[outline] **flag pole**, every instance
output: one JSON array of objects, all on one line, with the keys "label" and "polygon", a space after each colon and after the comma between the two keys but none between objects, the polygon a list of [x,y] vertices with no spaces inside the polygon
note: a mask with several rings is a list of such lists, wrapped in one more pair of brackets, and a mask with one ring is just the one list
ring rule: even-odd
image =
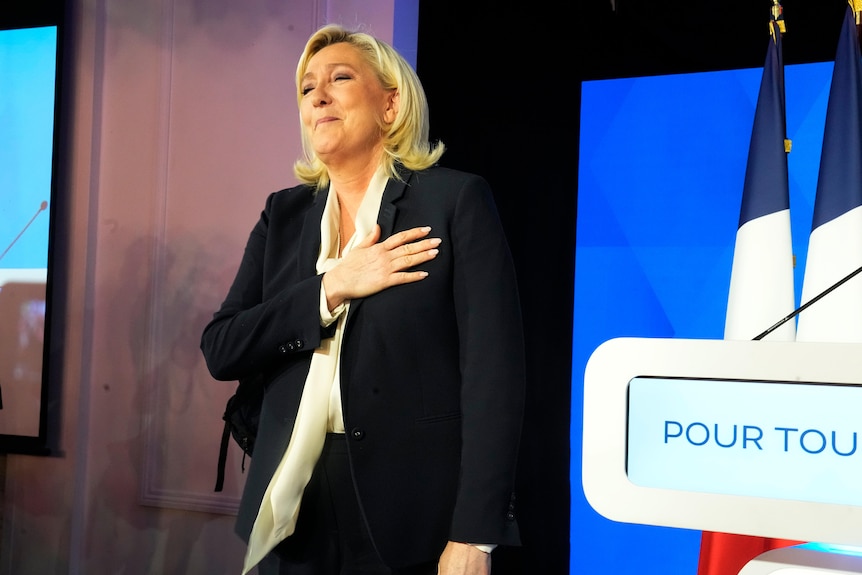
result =
[{"label": "flag pole", "polygon": [[[783,14],[783,8],[781,5],[780,0],[772,0],[773,4],[771,8],[771,19],[769,25],[769,32],[774,44],[777,43],[778,39],[775,34],[775,26],[778,26],[778,34],[783,35],[786,31],[786,26]],[[784,142],[785,150],[786,154],[791,152],[792,144],[791,140],[785,137]],[[862,0],[847,0],[851,2],[857,2],[862,7]]]}]

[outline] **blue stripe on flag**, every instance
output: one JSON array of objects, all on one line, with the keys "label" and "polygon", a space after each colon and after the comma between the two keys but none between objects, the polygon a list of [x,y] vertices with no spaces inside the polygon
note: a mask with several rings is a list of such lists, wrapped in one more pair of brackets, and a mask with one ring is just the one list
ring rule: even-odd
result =
[{"label": "blue stripe on flag", "polygon": [[773,23],[773,41],[769,42],[758,98],[750,143],[739,222],[739,227],[751,220],[789,208],[787,157],[784,146],[786,134],[784,75],[781,36],[777,24]]},{"label": "blue stripe on flag", "polygon": [[813,230],[862,204],[862,107],[862,64],[853,10],[848,6],[839,39],[827,108],[826,121],[812,225]]}]

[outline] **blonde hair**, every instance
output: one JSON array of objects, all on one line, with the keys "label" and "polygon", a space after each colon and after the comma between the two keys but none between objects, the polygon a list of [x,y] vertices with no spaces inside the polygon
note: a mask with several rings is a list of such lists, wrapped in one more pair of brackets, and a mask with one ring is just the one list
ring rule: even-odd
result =
[{"label": "blonde hair", "polygon": [[[399,98],[399,109],[393,124],[382,126],[384,150],[382,165],[388,176],[400,179],[395,166],[401,164],[412,171],[424,169],[436,164],[446,147],[439,141],[433,146],[429,141],[429,115],[426,95],[419,79],[414,70],[394,48],[366,33],[349,31],[339,25],[328,25],[321,28],[310,37],[298,62],[296,73],[297,101],[302,99],[302,79],[306,72],[310,59],[324,48],[337,43],[346,43],[356,48],[376,73],[384,89],[397,91]],[[294,164],[294,173],[301,182],[323,188],[329,184],[329,176],[326,167],[314,152],[304,128],[302,134],[303,157]]]}]

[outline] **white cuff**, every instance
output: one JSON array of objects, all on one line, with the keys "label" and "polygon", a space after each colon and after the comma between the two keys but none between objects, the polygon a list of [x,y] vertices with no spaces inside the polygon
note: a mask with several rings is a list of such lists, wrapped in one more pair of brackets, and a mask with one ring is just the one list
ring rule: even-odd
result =
[{"label": "white cuff", "polygon": [[331,313],[329,310],[325,290],[322,282],[321,282],[319,306],[320,321],[321,327],[327,327],[333,323],[344,313],[346,306],[344,302],[340,303]]}]

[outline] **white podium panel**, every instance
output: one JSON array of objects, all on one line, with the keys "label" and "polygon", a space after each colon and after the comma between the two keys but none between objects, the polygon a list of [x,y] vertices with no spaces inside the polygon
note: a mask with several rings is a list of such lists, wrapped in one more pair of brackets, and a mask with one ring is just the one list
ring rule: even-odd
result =
[{"label": "white podium panel", "polygon": [[597,512],[615,521],[849,545],[862,545],[862,415],[862,344],[622,338],[608,341],[595,350],[586,367],[584,385],[583,484],[587,500]]},{"label": "white podium panel", "polygon": [[808,548],[803,545],[772,550],[764,553],[748,563],[739,573],[739,575],[855,575],[862,573],[862,558],[858,555],[849,555],[838,552],[824,552]]}]

